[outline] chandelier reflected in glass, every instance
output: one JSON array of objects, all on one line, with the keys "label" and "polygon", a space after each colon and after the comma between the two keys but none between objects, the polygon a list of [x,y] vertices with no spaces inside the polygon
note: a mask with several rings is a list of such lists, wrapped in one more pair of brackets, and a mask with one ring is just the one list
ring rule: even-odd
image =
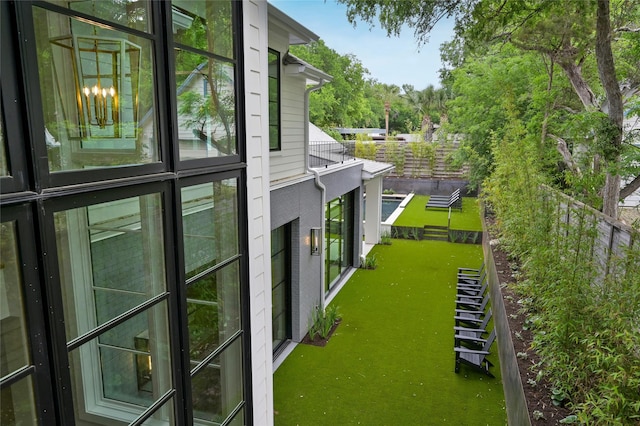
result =
[{"label": "chandelier reflected in glass", "polygon": [[[71,69],[56,69],[58,82],[68,79],[66,75],[70,70],[73,74],[73,85],[75,89],[74,102],[77,106],[77,116],[76,120],[79,125],[82,139],[135,139],[138,126],[138,100],[141,47],[123,38],[102,37],[95,35],[69,35],[50,39],[52,45],[64,49],[66,54],[71,56]],[[60,91],[62,97],[64,91],[61,86]]]}]

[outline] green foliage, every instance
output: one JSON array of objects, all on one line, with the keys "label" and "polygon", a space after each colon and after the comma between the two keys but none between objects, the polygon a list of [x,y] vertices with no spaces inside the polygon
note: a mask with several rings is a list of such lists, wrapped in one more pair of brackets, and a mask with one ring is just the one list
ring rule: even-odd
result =
[{"label": "green foliage", "polygon": [[378,147],[376,143],[372,141],[368,141],[356,140],[355,145],[355,157],[362,158],[371,160],[375,160]]},{"label": "green foliage", "polygon": [[384,155],[385,161],[394,165],[396,170],[394,171],[397,176],[403,176],[406,158],[405,153],[404,145],[399,144],[397,141],[388,140],[384,142]]},{"label": "green foliage", "polygon": [[332,81],[310,95],[310,121],[320,127],[365,127],[364,123],[371,123],[375,118],[369,101],[365,96],[365,91],[368,86],[365,76],[369,73],[360,61],[352,54],[342,55],[327,46],[321,40],[308,45],[290,46],[291,53],[332,76]]},{"label": "green foliage", "polygon": [[317,336],[323,339],[327,339],[332,328],[336,322],[341,318],[338,312],[338,307],[335,305],[328,305],[324,311],[317,305],[311,314],[309,330],[309,336],[311,340],[315,340]]},{"label": "green foliage", "polygon": [[371,255],[365,257],[362,267],[364,269],[372,269],[370,270],[376,269],[378,265],[378,261],[376,256],[375,254],[371,254]]},{"label": "green foliage", "polygon": [[390,245],[392,244],[392,240],[390,232],[384,232],[381,234],[380,243],[383,245]]},{"label": "green foliage", "polygon": [[508,123],[501,138],[494,135],[492,145],[495,168],[486,185],[484,195],[495,214],[503,246],[521,262],[525,279],[519,282],[517,289],[527,303],[522,305],[528,317],[527,326],[535,332],[533,347],[543,360],[544,373],[556,386],[549,398],[558,405],[567,404],[573,409],[582,424],[632,425],[640,419],[640,396],[637,391],[640,384],[640,360],[638,356],[640,341],[637,325],[640,314],[640,247],[638,243],[624,252],[612,253],[606,266],[596,257],[601,251],[598,216],[588,208],[577,203],[570,204],[565,196],[544,188],[545,175],[536,158],[536,139],[526,137],[524,126],[512,108],[507,108]]},{"label": "green foliage", "polygon": [[418,141],[420,142],[411,142],[408,144],[414,160],[417,160],[417,168],[414,167],[412,177],[417,177],[423,174],[423,167],[425,163],[428,166],[430,175],[433,174],[436,160],[436,152],[438,144],[431,142]]}]

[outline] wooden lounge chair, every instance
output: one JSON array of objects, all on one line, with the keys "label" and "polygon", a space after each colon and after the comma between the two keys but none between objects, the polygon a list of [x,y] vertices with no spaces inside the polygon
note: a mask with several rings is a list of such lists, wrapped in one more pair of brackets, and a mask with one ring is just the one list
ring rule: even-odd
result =
[{"label": "wooden lounge chair", "polygon": [[[494,328],[486,340],[479,338],[468,337],[459,335],[456,335],[456,342],[454,347],[455,355],[455,372],[458,373],[461,365],[464,364],[481,371],[491,377],[495,376],[489,371],[489,367],[494,365],[485,357],[490,354],[489,350],[496,338],[496,333]],[[477,343],[482,344],[481,349],[473,349],[466,346],[469,342],[475,342],[471,344],[474,345]]]},{"label": "wooden lounge chair", "polygon": [[471,286],[457,285],[457,297],[471,297],[482,298],[488,287],[488,281],[484,281],[484,284],[481,286]]},{"label": "wooden lounge chair", "polygon": [[454,191],[449,195],[432,195],[430,196],[430,200],[443,200],[447,201],[453,198],[459,197],[460,195],[460,189],[457,189]]},{"label": "wooden lounge chair", "polygon": [[478,269],[462,267],[458,268],[458,276],[478,277],[479,276],[484,272],[485,266],[484,261]]},{"label": "wooden lounge chair", "polygon": [[486,307],[490,300],[489,293],[483,296],[485,297],[479,296],[482,300],[478,300],[478,296],[459,296],[456,300],[456,310],[466,310],[480,312],[484,313]]},{"label": "wooden lounge chair", "polygon": [[492,312],[490,308],[481,323],[473,324],[468,325],[470,326],[454,326],[455,334],[472,337],[481,338],[485,334],[487,334],[487,328],[488,324],[492,317]]},{"label": "wooden lounge chair", "polygon": [[425,209],[432,208],[442,208],[446,209],[451,208],[456,208],[462,211],[462,204],[459,190],[455,190],[449,197],[442,198],[438,198],[438,196],[430,196],[429,200],[425,206]]},{"label": "wooden lounge chair", "polygon": [[487,279],[486,272],[487,271],[483,271],[481,275],[477,276],[458,275],[457,280],[458,278],[458,285],[475,286],[482,286],[484,281]]}]

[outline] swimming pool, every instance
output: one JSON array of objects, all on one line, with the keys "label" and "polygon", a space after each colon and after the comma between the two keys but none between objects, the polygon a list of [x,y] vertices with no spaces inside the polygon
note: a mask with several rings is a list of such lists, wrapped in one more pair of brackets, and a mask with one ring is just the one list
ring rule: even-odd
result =
[{"label": "swimming pool", "polygon": [[[393,213],[398,207],[401,203],[403,199],[395,197],[384,197],[383,195],[382,202],[381,222],[385,222]],[[366,211],[366,198],[363,202],[363,207],[364,209],[363,216]]]}]

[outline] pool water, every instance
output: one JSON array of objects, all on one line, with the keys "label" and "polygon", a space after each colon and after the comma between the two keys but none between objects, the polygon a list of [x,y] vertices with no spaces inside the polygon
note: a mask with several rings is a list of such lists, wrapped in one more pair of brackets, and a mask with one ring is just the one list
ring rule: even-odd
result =
[{"label": "pool water", "polygon": [[[397,208],[400,204],[402,200],[398,199],[382,199],[382,203],[381,222],[385,222],[389,217]],[[363,203],[364,210],[366,213],[366,199]],[[366,221],[366,216],[365,219]]]}]

